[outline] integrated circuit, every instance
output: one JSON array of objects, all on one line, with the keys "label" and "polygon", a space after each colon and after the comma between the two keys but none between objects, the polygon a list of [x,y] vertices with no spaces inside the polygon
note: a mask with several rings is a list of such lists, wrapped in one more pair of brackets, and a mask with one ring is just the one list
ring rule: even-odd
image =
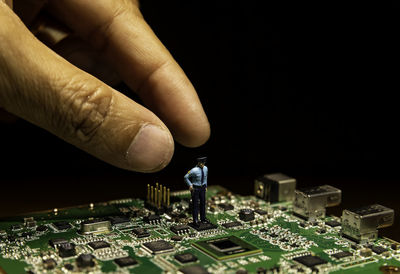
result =
[{"label": "integrated circuit", "polygon": [[369,246],[373,252],[379,255],[389,250],[385,248],[380,246],[370,245],[372,246]]},{"label": "integrated circuit", "polygon": [[328,262],[318,256],[310,255],[306,255],[304,256],[297,257],[292,260],[294,260],[310,268],[315,267],[313,266],[324,264]]},{"label": "integrated circuit", "polygon": [[138,264],[138,261],[133,258],[128,256],[129,257],[118,258],[113,261],[120,267],[126,267]]},{"label": "integrated circuit", "polygon": [[95,241],[88,243],[89,246],[95,250],[99,249],[106,248],[110,247],[110,244],[104,241],[100,240],[99,241]]},{"label": "integrated circuit", "polygon": [[129,224],[130,222],[130,218],[129,218],[125,216],[109,216],[108,219],[111,223],[112,225]]},{"label": "integrated circuit", "polygon": [[142,228],[134,228],[133,230],[132,228],[132,233],[134,233],[137,238],[142,238],[149,237],[150,235],[150,233],[146,230]]},{"label": "integrated circuit", "polygon": [[66,239],[62,238],[54,238],[49,240],[49,245],[53,247],[54,248],[55,248],[59,245],[68,243],[68,241]]},{"label": "integrated circuit", "polygon": [[187,253],[177,254],[173,257],[182,264],[192,262],[195,262],[199,259],[196,256],[191,253],[187,252]]},{"label": "integrated circuit", "polygon": [[66,230],[71,228],[72,226],[68,222],[64,221],[57,221],[59,222],[54,222],[53,225],[56,229],[60,231],[62,230]]},{"label": "integrated circuit", "polygon": [[337,253],[336,253],[331,256],[335,258],[337,259],[340,259],[354,255],[351,252],[347,251],[342,251]]},{"label": "integrated circuit", "polygon": [[183,224],[179,225],[175,225],[170,227],[170,230],[175,233],[178,234],[184,234],[189,233],[190,229],[191,228],[187,225]]},{"label": "integrated circuit", "polygon": [[230,222],[222,224],[223,227],[228,229],[231,228],[242,226],[242,223],[238,221],[232,221],[234,222]]},{"label": "integrated circuit", "polygon": [[159,240],[155,241],[149,242],[143,244],[144,247],[152,253],[154,254],[158,254],[173,251],[174,249],[174,248],[171,244],[164,240]]},{"label": "integrated circuit", "polygon": [[209,255],[219,260],[231,259],[232,258],[254,254],[261,252],[262,250],[240,239],[235,236],[227,236],[229,237],[216,238],[214,239],[199,241],[192,244]]},{"label": "integrated circuit", "polygon": [[217,205],[219,206],[219,207],[225,211],[232,210],[234,209],[234,206],[232,204],[222,203]]}]

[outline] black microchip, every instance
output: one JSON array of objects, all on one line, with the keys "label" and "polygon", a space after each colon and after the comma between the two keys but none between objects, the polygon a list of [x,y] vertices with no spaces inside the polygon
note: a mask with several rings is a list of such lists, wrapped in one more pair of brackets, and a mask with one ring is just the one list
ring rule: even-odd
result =
[{"label": "black microchip", "polygon": [[266,215],[268,212],[264,210],[260,209],[255,209],[257,210],[253,211],[260,215]]},{"label": "black microchip", "polygon": [[154,254],[157,254],[172,251],[174,247],[166,241],[164,240],[160,240],[156,241],[153,241],[142,244]]},{"label": "black microchip", "polygon": [[234,222],[230,222],[222,224],[223,227],[227,228],[231,228],[235,227],[242,226],[242,223],[238,221],[232,221]]},{"label": "black microchip", "polygon": [[179,269],[179,271],[183,273],[184,274],[208,274],[209,272],[203,267],[199,265],[196,265],[192,266],[187,266]]},{"label": "black microchip", "polygon": [[125,267],[134,265],[138,264],[137,260],[134,259],[128,256],[128,257],[119,258],[114,260],[115,263],[120,267]]},{"label": "black microchip", "polygon": [[57,221],[59,222],[54,222],[53,224],[57,229],[58,230],[66,230],[71,228],[71,226],[68,222],[64,221]]},{"label": "black microchip", "polygon": [[89,246],[95,250],[99,249],[106,248],[110,247],[110,244],[104,241],[99,240],[101,241],[96,241],[88,243]]},{"label": "black microchip", "polygon": [[189,226],[185,224],[181,225],[175,225],[170,227],[170,230],[175,233],[177,234],[181,234],[188,233],[189,231]]},{"label": "black microchip", "polygon": [[60,238],[53,238],[55,239],[50,239],[49,242],[50,246],[52,246],[54,248],[59,245],[68,243],[66,239]]},{"label": "black microchip", "polygon": [[199,259],[196,256],[191,253],[184,253],[180,254],[177,254],[173,257],[177,260],[182,264],[191,262],[195,262]]},{"label": "black microchip", "polygon": [[354,255],[351,252],[347,251],[341,251],[343,252],[339,252],[332,255],[332,257],[333,257],[337,259],[339,259],[351,256]]},{"label": "black microchip", "polygon": [[162,218],[158,215],[152,214],[154,215],[145,216],[143,219],[144,222],[148,223],[152,223],[159,222],[161,219]]},{"label": "black microchip", "polygon": [[389,250],[380,246],[370,246],[370,247],[373,252],[377,254],[381,254]]},{"label": "black microchip", "polygon": [[221,203],[223,204],[219,204],[218,206],[225,211],[232,210],[234,209],[234,206],[230,204]]},{"label": "black microchip", "polygon": [[37,227],[36,230],[36,231],[40,232],[44,232],[44,231],[48,230],[48,227],[44,225],[41,225]]},{"label": "black microchip", "polygon": [[297,257],[292,260],[294,260],[310,268],[315,266],[318,265],[327,263],[325,260],[317,256],[310,255],[306,255],[306,256]]},{"label": "black microchip", "polygon": [[124,216],[109,216],[108,219],[111,223],[113,225],[127,223],[131,222],[130,221],[130,219],[128,217]]},{"label": "black microchip", "polygon": [[325,222],[325,224],[332,227],[336,227],[341,225],[341,223],[337,221],[333,220],[331,221],[329,221]]},{"label": "black microchip", "polygon": [[132,231],[135,235],[137,238],[142,238],[149,237],[150,235],[150,233],[146,230],[142,228],[135,228],[133,229],[132,230]]},{"label": "black microchip", "polygon": [[70,257],[76,255],[75,246],[73,243],[66,243],[64,244],[60,244],[58,248],[59,256],[63,258]]}]

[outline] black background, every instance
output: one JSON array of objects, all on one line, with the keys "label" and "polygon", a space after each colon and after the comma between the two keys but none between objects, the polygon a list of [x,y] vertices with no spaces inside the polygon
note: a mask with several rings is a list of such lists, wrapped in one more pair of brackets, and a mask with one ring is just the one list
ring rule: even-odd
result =
[{"label": "black background", "polygon": [[[142,174],[121,170],[106,164],[84,153],[44,131],[21,120],[13,124],[2,125],[0,138],[1,150],[1,215],[31,210],[132,196],[143,195],[147,184],[158,181],[176,189],[184,188],[182,177],[195,163],[195,157],[208,155],[209,183],[223,185],[239,193],[252,194],[252,180],[259,175],[270,172],[282,172],[297,178],[299,186],[323,184],[328,183],[343,189],[343,204],[332,212],[340,215],[341,208],[380,203],[400,211],[398,163],[399,147],[398,121],[399,63],[399,31],[398,6],[389,2],[387,7],[363,6],[340,6],[284,3],[266,6],[250,1],[239,5],[222,1],[147,1],[141,4],[145,18],[185,71],[197,90],[210,121],[212,133],[209,142],[200,148],[189,149],[176,144],[176,152],[169,166],[157,174]],[[399,216],[397,212],[395,226],[387,230],[391,237],[399,239]],[[127,87],[122,85],[118,88],[127,93]]]}]

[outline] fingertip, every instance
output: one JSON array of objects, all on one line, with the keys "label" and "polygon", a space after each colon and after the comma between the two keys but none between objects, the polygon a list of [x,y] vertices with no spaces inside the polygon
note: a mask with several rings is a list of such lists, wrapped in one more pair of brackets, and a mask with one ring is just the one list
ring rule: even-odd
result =
[{"label": "fingertip", "polygon": [[167,129],[151,124],[143,124],[141,127],[127,150],[126,159],[131,170],[142,172],[155,172],[160,170],[167,166],[173,156],[174,146],[173,138]]},{"label": "fingertip", "polygon": [[202,145],[206,143],[210,137],[211,132],[210,125],[206,117],[204,122],[199,124],[194,123],[194,124],[190,126],[193,127],[182,132],[174,134],[175,140],[181,144],[181,145],[192,148],[201,146]]}]

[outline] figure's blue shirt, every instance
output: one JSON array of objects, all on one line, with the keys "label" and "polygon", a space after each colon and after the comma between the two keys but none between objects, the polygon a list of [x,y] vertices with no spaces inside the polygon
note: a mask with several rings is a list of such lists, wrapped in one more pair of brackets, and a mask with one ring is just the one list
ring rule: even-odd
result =
[{"label": "figure's blue shirt", "polygon": [[205,185],[207,188],[207,183],[208,169],[205,165],[203,168],[203,175],[204,173],[203,182],[202,184],[202,175],[201,168],[197,166],[193,168],[184,176],[184,179],[187,185],[190,186],[201,186]]}]

